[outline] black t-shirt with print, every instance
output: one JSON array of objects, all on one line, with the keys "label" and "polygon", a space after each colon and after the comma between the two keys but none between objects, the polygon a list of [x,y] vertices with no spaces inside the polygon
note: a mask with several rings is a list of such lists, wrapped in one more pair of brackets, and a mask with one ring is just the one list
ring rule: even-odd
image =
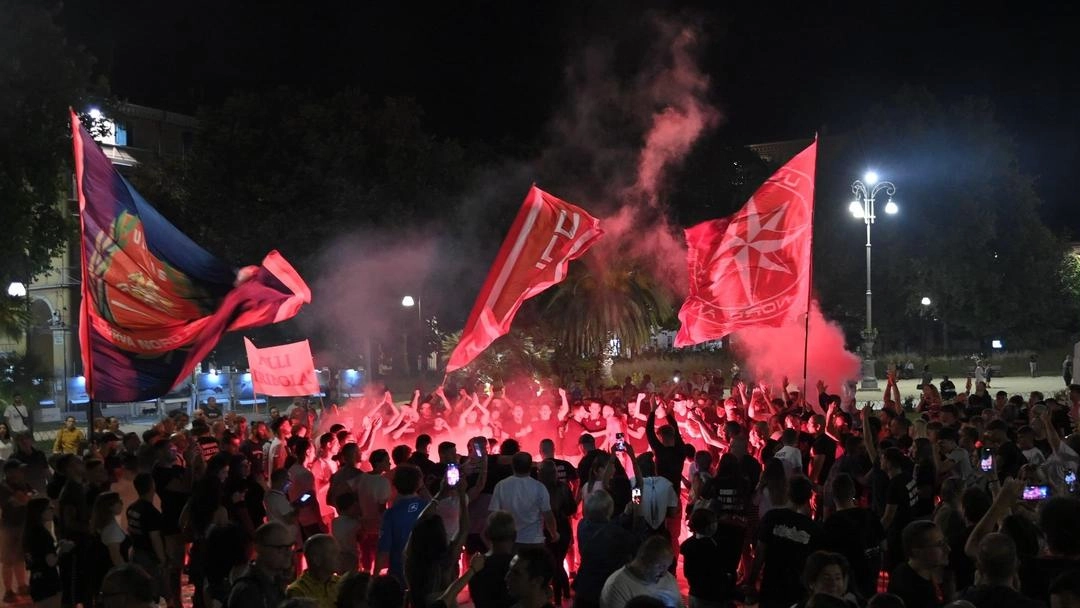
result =
[{"label": "black t-shirt with print", "polygon": [[240,451],[247,459],[251,466],[251,472],[254,477],[261,478],[266,476],[264,446],[261,442],[250,439],[243,441],[240,447]]},{"label": "black t-shirt with print", "polygon": [[820,525],[808,516],[787,508],[769,510],[759,523],[758,539],[767,546],[763,567],[760,598],[762,605],[789,606],[801,600],[805,591],[801,583],[801,577],[807,557],[820,547],[822,534]]},{"label": "black t-shirt with print", "polygon": [[904,561],[904,557],[901,540],[903,528],[913,519],[912,512],[919,500],[918,489],[912,477],[906,473],[902,473],[888,480],[886,492],[886,506],[896,506],[894,516],[887,530],[888,548],[888,554],[887,565],[892,566]]},{"label": "black t-shirt with print", "polygon": [[154,548],[150,536],[152,532],[162,533],[163,522],[161,512],[149,501],[139,499],[130,505],[126,512],[132,546],[136,549],[153,552]]}]

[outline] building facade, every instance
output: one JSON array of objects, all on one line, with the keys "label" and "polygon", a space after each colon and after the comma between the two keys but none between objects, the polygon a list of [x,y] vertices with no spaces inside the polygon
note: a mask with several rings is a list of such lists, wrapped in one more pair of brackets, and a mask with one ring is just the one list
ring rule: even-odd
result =
[{"label": "building facade", "polygon": [[[36,368],[44,371],[45,392],[52,397],[45,404],[78,404],[86,402],[85,387],[78,341],[78,327],[81,273],[78,225],[78,204],[74,175],[70,175],[66,199],[56,202],[71,219],[72,233],[64,250],[55,258],[49,271],[35,279],[25,288],[30,321],[24,336],[17,340],[0,337],[0,352],[12,352],[25,355]],[[95,137],[107,155],[123,174],[130,173],[141,161],[160,156],[186,156],[190,151],[198,123],[194,117],[124,102],[107,111],[89,109],[91,116],[104,122],[109,133]]]}]

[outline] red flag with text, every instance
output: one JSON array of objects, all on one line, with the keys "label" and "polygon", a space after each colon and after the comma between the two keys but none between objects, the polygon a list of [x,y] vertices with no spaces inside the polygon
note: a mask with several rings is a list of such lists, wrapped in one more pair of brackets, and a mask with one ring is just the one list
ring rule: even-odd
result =
[{"label": "red flag with text", "polygon": [[319,394],[320,388],[316,374],[308,340],[272,347],[258,348],[245,336],[244,340],[254,393],[272,396],[307,396]]},{"label": "red flag with text", "polygon": [[805,314],[810,286],[811,247],[816,141],[773,174],[753,195],[739,212],[727,218],[707,221],[686,230],[690,283],[688,296],[679,313],[681,326],[674,343],[678,348],[721,338],[740,329],[757,326],[780,327]]},{"label": "red flag with text", "polygon": [[504,242],[479,294],[459,342],[451,356],[446,369],[448,373],[466,366],[497,338],[508,333],[514,316],[525,300],[562,281],[566,276],[569,262],[583,255],[603,234],[598,220],[579,208],[532,186]]}]

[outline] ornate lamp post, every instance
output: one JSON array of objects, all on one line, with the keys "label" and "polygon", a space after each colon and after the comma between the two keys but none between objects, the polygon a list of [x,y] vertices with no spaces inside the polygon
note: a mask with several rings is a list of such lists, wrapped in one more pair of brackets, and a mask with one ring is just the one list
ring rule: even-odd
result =
[{"label": "ornate lamp post", "polygon": [[877,336],[877,332],[872,323],[871,256],[871,228],[876,218],[874,205],[876,196],[883,191],[889,198],[884,208],[885,213],[890,215],[898,213],[898,206],[890,199],[895,192],[895,185],[887,181],[879,181],[878,176],[874,171],[868,171],[861,180],[856,180],[852,185],[852,190],[855,197],[848,208],[857,219],[863,219],[866,227],[866,326],[862,333],[862,390],[874,390],[878,388],[875,372],[875,362],[873,356],[873,349]]}]

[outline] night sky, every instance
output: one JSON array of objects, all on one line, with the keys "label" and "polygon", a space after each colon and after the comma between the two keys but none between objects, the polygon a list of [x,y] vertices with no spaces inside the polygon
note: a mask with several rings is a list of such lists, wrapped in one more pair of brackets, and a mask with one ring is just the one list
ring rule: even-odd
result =
[{"label": "night sky", "polygon": [[565,72],[584,47],[608,45],[631,56],[648,33],[647,21],[658,13],[699,25],[701,67],[711,78],[711,101],[725,115],[720,133],[742,143],[809,137],[816,130],[839,134],[858,123],[861,109],[892,96],[902,84],[925,86],[945,103],[971,94],[990,98],[1004,127],[1014,136],[1024,171],[1037,176],[1046,219],[1080,233],[1070,180],[1080,157],[1080,44],[1076,43],[1080,8],[1068,2],[759,2],[522,1],[419,3],[395,2],[269,2],[205,0],[178,2],[67,0],[60,17],[71,38],[95,54],[115,96],[138,103],[186,112],[221,101],[232,92],[284,86],[326,93],[352,86],[375,95],[410,95],[425,108],[427,128],[436,134],[493,145],[537,142],[567,96]]}]

